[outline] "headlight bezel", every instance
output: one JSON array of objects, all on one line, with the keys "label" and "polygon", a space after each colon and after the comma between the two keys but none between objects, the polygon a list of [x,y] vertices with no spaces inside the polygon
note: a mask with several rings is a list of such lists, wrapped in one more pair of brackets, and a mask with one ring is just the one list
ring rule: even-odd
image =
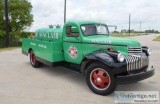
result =
[{"label": "headlight bezel", "polygon": [[150,57],[151,53],[151,49],[149,47],[147,50],[147,53]]},{"label": "headlight bezel", "polygon": [[125,58],[123,54],[120,52],[119,52],[117,56],[117,60],[120,62],[124,62]]}]

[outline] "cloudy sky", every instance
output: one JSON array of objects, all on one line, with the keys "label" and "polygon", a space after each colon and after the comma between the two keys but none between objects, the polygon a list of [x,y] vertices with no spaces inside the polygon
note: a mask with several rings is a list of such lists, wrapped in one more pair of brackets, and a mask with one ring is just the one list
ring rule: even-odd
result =
[{"label": "cloudy sky", "polygon": [[[136,31],[140,30],[140,20],[141,22],[141,30],[150,29],[160,30],[160,1],[158,0],[67,0],[67,20],[90,20],[101,21],[109,25],[114,25],[118,26],[118,30],[124,29],[128,29],[128,22],[129,14],[131,14],[131,29],[138,30]],[[59,24],[63,25],[63,21],[64,21],[63,17],[64,9],[64,0],[28,0],[32,3],[33,7],[32,13],[34,16],[34,22],[32,26],[29,30],[30,31],[34,31],[39,28],[48,27],[48,25],[53,24]]]}]

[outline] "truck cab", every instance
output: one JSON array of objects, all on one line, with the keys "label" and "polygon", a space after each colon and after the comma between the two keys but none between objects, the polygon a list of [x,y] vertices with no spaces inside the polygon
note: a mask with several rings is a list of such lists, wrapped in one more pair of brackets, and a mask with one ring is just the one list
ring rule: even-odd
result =
[{"label": "truck cab", "polygon": [[63,28],[59,27],[60,26],[56,27],[39,29],[36,32],[35,38],[33,39],[24,38],[22,41],[22,53],[30,56],[30,61],[32,66],[36,68],[41,66],[44,64],[51,66],[59,65],[60,66],[76,66],[75,68],[86,77],[86,81],[89,87],[94,93],[102,95],[107,95],[111,93],[115,90],[116,83],[123,83],[134,82],[149,78],[154,75],[154,66],[149,67],[149,56],[151,55],[150,48],[146,46],[142,46],[139,42],[133,39],[126,38],[122,38],[114,37],[109,34],[108,26],[104,23],[92,21],[69,21],[64,24]]}]

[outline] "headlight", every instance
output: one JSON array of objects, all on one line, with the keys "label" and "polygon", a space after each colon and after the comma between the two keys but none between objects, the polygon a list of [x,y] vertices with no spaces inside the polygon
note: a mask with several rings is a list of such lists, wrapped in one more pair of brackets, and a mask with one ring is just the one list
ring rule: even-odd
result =
[{"label": "headlight", "polygon": [[121,53],[119,53],[117,59],[119,62],[123,62],[125,58],[123,54]]},{"label": "headlight", "polygon": [[147,50],[147,54],[150,55],[151,55],[151,49],[149,47]]}]

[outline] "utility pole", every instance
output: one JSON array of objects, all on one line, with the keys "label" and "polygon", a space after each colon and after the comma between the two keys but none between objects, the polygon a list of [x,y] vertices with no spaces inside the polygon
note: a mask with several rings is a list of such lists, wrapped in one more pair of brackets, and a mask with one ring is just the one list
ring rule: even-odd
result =
[{"label": "utility pole", "polygon": [[129,37],[130,35],[130,24],[131,14],[129,14]]},{"label": "utility pole", "polygon": [[64,0],[64,24],[66,21],[66,0]]},{"label": "utility pole", "polygon": [[4,7],[5,11],[5,29],[6,33],[5,38],[5,46],[8,47],[10,46],[9,39],[9,28],[8,21],[9,23],[8,12],[8,0],[4,0],[5,9]]},{"label": "utility pole", "polygon": [[141,19],[140,22],[140,30],[139,30],[141,33]]}]

